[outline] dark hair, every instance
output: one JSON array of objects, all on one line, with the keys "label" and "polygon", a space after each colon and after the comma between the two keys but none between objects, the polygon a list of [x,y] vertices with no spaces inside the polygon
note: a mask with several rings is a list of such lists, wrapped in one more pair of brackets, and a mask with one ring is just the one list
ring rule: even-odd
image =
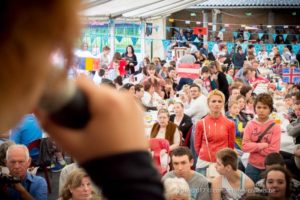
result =
[{"label": "dark hair", "polygon": [[141,90],[142,88],[143,90],[144,86],[140,84],[137,84],[134,86],[135,92],[140,92]]},{"label": "dark hair", "polygon": [[284,98],[285,99],[292,98],[292,95],[290,94],[286,94]]},{"label": "dark hair", "polygon": [[187,155],[190,161],[191,159],[192,161],[193,157],[191,151],[189,148],[184,146],[181,146],[176,148],[172,151],[171,155],[171,159],[173,156],[182,156]]},{"label": "dark hair", "polygon": [[132,51],[132,54],[134,54],[134,47],[132,45],[128,45],[126,48],[126,56],[128,54],[128,50],[127,52],[128,47],[131,47]]},{"label": "dark hair", "polygon": [[270,153],[266,156],[265,161],[265,166],[275,165],[277,164],[283,166],[285,166],[285,163],[283,158],[281,154],[276,152],[271,152],[273,153]]},{"label": "dark hair", "polygon": [[99,69],[99,73],[98,71],[100,77],[103,77],[105,74],[105,70],[103,69]]},{"label": "dark hair", "polygon": [[115,52],[113,56],[112,60],[121,60],[122,58],[121,54],[119,52]]},{"label": "dark hair", "polygon": [[222,164],[226,167],[226,166],[230,165],[234,171],[236,171],[238,167],[238,158],[237,153],[233,150],[229,148],[225,148],[221,150],[220,150],[216,153],[216,157],[221,160]]},{"label": "dark hair", "polygon": [[241,89],[240,90],[240,94],[246,97],[246,95],[251,89],[252,91],[252,87],[248,85],[243,85]]},{"label": "dark hair", "polygon": [[288,199],[290,196],[290,190],[291,176],[290,172],[285,168],[281,166],[274,166],[272,167],[267,170],[265,174],[265,178],[264,183],[266,188],[267,179],[268,175],[271,171],[279,171],[283,173],[285,177],[286,182],[286,186],[285,197]]},{"label": "dark hair", "polygon": [[122,89],[128,90],[133,86],[135,85],[131,83],[127,83],[123,85]]},{"label": "dark hair", "polygon": [[249,46],[248,44],[248,49],[254,48],[254,45],[250,44]]},{"label": "dark hair", "polygon": [[169,72],[173,70],[175,71],[175,68],[173,67],[169,67],[168,69],[168,73]]},{"label": "dark hair", "polygon": [[110,49],[110,47],[106,45],[107,46],[104,46],[102,50],[105,51],[105,50],[109,51]]},{"label": "dark hair", "polygon": [[209,61],[215,61],[216,59],[211,51],[210,53],[209,51],[207,58]]},{"label": "dark hair", "polygon": [[116,83],[122,86],[123,84],[122,76],[118,76],[114,79],[114,83]]},{"label": "dark hair", "polygon": [[170,65],[175,68],[176,66],[176,62],[172,60],[172,61],[169,62]]},{"label": "dark hair", "polygon": [[146,81],[144,84],[144,89],[147,93],[152,86],[153,86],[151,82]]},{"label": "dark hair", "polygon": [[209,68],[207,66],[203,66],[201,70],[201,73],[206,73],[210,72]]},{"label": "dark hair", "polygon": [[256,113],[256,106],[258,102],[262,102],[261,103],[266,105],[270,108],[270,112],[274,111],[273,110],[273,100],[270,94],[264,93],[259,94],[255,99],[254,102],[254,110]]},{"label": "dark hair", "polygon": [[193,84],[190,85],[190,88],[194,87],[198,88],[198,91],[201,92],[201,89],[199,85],[193,83]]}]

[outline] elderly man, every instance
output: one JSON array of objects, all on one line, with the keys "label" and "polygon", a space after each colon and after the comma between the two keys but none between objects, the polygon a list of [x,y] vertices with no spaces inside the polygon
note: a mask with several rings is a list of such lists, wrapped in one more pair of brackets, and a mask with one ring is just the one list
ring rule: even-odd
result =
[{"label": "elderly man", "polygon": [[10,175],[21,179],[21,182],[14,184],[14,187],[9,187],[7,191],[8,195],[11,199],[18,200],[33,200],[31,199],[40,200],[47,200],[47,185],[45,180],[41,177],[33,175],[27,172],[31,162],[31,158],[29,156],[29,152],[26,146],[22,145],[13,145],[8,148],[6,156],[6,164],[10,172]]}]

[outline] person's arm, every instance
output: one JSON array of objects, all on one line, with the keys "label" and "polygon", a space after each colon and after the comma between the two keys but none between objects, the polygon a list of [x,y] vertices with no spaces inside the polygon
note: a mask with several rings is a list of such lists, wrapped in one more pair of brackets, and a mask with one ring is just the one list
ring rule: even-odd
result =
[{"label": "person's arm", "polygon": [[259,153],[264,156],[266,156],[271,153],[274,152],[279,152],[280,148],[281,133],[281,129],[279,125],[276,125],[272,127],[273,131],[273,132],[271,136],[270,137],[270,143],[269,143],[267,148],[263,148]]},{"label": "person's arm", "polygon": [[21,183],[18,183],[14,184],[15,191],[16,189],[20,194],[22,199],[25,200],[34,200],[36,199],[32,197],[29,192],[25,189]]},{"label": "person's arm", "polygon": [[86,170],[95,184],[101,187],[104,196],[111,200],[118,199],[145,200],[156,199],[160,200],[164,199],[163,188],[159,175],[153,164],[152,159],[148,151],[148,143],[144,131],[143,114],[133,96],[124,92],[119,92],[106,86],[97,87],[91,82],[86,79],[78,79],[77,80],[78,87],[85,93],[88,99],[89,107],[91,118],[87,125],[83,129],[75,130],[63,127],[56,124],[47,117],[43,111],[37,110],[36,113],[45,131],[67,152]]},{"label": "person's arm", "polygon": [[170,146],[170,151],[172,151],[180,145],[181,141],[181,135],[179,130],[178,129],[177,127],[176,130],[174,134],[173,144],[171,145]]},{"label": "person's arm", "polygon": [[293,126],[292,124],[288,125],[287,130],[288,135],[293,136],[291,137],[296,137],[300,136],[300,123],[297,123]]},{"label": "person's arm", "polygon": [[234,149],[235,139],[235,126],[234,122],[230,121],[230,126],[228,130],[228,147],[232,149]]},{"label": "person's arm", "polygon": [[248,123],[245,128],[242,142],[242,150],[245,152],[251,153],[254,152],[258,152],[262,150],[264,148],[268,147],[268,144],[266,143],[258,143],[251,141],[252,129],[251,123]]},{"label": "person's arm", "polygon": [[253,195],[254,191],[254,186],[255,188],[254,182],[248,177],[246,177],[245,184],[246,196],[250,196]]},{"label": "person's arm", "polygon": [[200,120],[196,123],[195,127],[196,125],[195,130],[195,134],[194,145],[196,154],[198,155],[202,145],[203,128],[202,124],[202,120]]},{"label": "person's arm", "polygon": [[212,182],[211,189],[211,199],[216,200],[221,200],[221,176],[217,176],[219,177],[214,178]]}]

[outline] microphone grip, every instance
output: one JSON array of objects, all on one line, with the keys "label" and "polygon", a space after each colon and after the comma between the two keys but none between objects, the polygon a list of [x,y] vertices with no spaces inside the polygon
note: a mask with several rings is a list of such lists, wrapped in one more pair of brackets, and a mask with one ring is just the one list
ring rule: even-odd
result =
[{"label": "microphone grip", "polygon": [[50,119],[59,125],[63,126],[67,128],[76,129],[81,129],[85,127],[89,121],[91,117],[91,113],[90,113],[88,101],[87,97],[84,92],[83,92],[78,88],[77,87],[73,97],[67,102],[68,103],[58,110],[50,114]]}]

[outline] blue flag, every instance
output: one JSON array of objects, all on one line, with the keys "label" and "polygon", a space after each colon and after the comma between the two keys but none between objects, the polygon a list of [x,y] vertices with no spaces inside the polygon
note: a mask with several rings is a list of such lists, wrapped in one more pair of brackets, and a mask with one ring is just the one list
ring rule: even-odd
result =
[{"label": "blue flag", "polygon": [[275,42],[277,34],[272,34],[273,41]]},{"label": "blue flag", "polygon": [[131,37],[131,40],[134,47],[137,43],[138,39],[137,37],[136,37]]},{"label": "blue flag", "polygon": [[123,38],[122,36],[115,36],[118,42],[121,42]]},{"label": "blue flag", "polygon": [[231,52],[234,46],[234,43],[230,42],[227,42],[227,47],[229,54]]},{"label": "blue flag", "polygon": [[200,43],[200,39],[199,41],[198,37],[195,37],[194,41],[192,42],[196,43]]},{"label": "blue flag", "polygon": [[232,33],[234,38],[237,38],[238,34],[238,32],[234,32]]},{"label": "blue flag", "polygon": [[283,34],[283,38],[285,42],[286,41],[288,34]]},{"label": "blue flag", "polygon": [[258,38],[261,39],[262,39],[262,38],[264,34],[265,33],[258,33]]},{"label": "blue flag", "polygon": [[210,41],[209,43],[208,41],[208,47],[209,51],[211,51],[215,43],[215,42]]},{"label": "blue flag", "polygon": [[171,43],[171,41],[169,40],[162,40],[162,42],[164,49],[168,49],[167,48]]}]

